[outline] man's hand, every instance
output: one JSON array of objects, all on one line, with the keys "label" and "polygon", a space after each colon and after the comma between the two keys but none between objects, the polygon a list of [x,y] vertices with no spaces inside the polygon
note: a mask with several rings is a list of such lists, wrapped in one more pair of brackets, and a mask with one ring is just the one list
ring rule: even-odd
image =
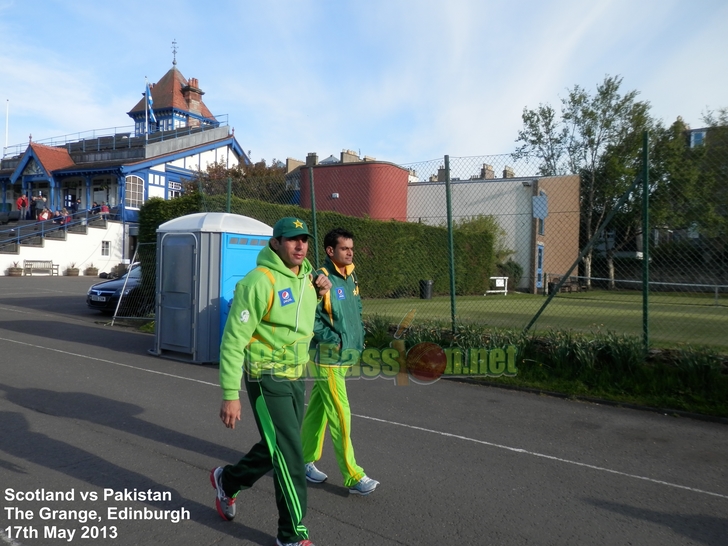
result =
[{"label": "man's hand", "polygon": [[328,293],[332,286],[331,282],[325,274],[319,274],[313,282],[314,285],[317,291],[318,297],[323,297],[327,293]]},{"label": "man's hand", "polygon": [[241,405],[239,400],[223,400],[220,410],[220,419],[227,428],[235,429],[235,422],[241,420]]}]

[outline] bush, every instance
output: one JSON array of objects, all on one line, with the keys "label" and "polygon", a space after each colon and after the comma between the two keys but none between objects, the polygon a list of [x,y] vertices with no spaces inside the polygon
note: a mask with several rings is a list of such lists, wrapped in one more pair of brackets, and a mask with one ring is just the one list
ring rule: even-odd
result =
[{"label": "bush", "polygon": [[[298,217],[306,221],[310,230],[317,230],[317,239],[321,242],[325,233],[336,227],[343,227],[353,232],[356,239],[356,265],[362,292],[372,298],[415,296],[419,293],[419,280],[433,279],[433,294],[450,294],[448,262],[448,233],[445,228],[400,221],[382,221],[349,216],[329,211],[317,212],[315,227],[310,210],[293,205],[283,205],[248,199],[242,199],[232,196],[230,202],[230,212],[253,218],[272,226],[278,219],[288,216]],[[494,247],[496,236],[485,228],[479,229],[469,225],[455,230],[453,239],[455,250],[456,291],[458,295],[481,294],[495,268]],[[156,230],[159,225],[176,217],[205,210],[226,211],[227,197],[223,195],[205,196],[203,208],[200,195],[191,191],[183,197],[168,201],[156,198],[148,200],[140,209],[140,243],[156,243]],[[314,266],[322,264],[325,255],[322,243],[318,245],[317,257],[315,240],[309,247],[309,258]],[[143,269],[144,275],[153,274],[153,268],[145,265]]]},{"label": "bush", "polygon": [[509,258],[508,262],[497,264],[498,276],[508,277],[508,290],[514,290],[518,286],[523,276],[523,267],[518,263]]},{"label": "bush", "polygon": [[[555,330],[539,335],[532,335],[521,330],[487,328],[476,324],[459,324],[454,336],[448,326],[442,323],[417,321],[405,336],[407,349],[421,342],[433,342],[445,348],[458,348],[464,351],[474,348],[504,348],[511,345],[516,346],[518,374],[514,377],[483,378],[488,381],[574,395],[596,397],[667,409],[681,410],[728,417],[728,360],[711,350],[689,347],[671,350],[653,350],[646,360],[640,338],[605,332],[587,334]],[[391,341],[396,326],[383,317],[376,316],[365,319],[368,346],[383,348]]]}]

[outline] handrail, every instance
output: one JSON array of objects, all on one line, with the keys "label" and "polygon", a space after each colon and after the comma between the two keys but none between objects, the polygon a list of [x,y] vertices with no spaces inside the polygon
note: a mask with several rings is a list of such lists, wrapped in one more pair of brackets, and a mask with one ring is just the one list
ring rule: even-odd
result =
[{"label": "handrail", "polygon": [[[135,135],[135,124],[115,127],[95,129],[32,141],[36,143],[55,147],[81,143],[85,141],[94,141],[106,137],[120,137],[127,136],[130,140],[135,137],[144,140],[144,135]],[[214,117],[217,122],[211,126],[199,127],[180,127],[167,131],[156,131],[149,134],[148,142],[161,141],[218,127],[228,126],[228,114],[221,114]],[[22,155],[28,147],[28,142],[14,144],[3,148],[2,160]]]},{"label": "handrail", "polygon": [[[54,223],[52,219],[44,220],[32,223],[17,225],[13,228],[0,230],[0,244],[13,243],[20,245],[20,242],[31,238],[40,236],[42,238],[46,237],[47,233],[55,232],[63,230],[67,232],[70,227],[81,225],[88,225],[90,221],[102,218],[108,219],[108,215],[104,215],[88,211],[84,211],[73,214],[71,223],[59,224]],[[14,236],[7,236],[12,233]]]}]

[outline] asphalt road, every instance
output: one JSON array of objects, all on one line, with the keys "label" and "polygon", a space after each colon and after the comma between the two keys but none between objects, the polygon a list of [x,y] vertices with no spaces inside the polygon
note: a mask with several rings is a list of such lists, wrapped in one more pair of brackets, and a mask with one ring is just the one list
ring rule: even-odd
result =
[{"label": "asphalt road", "polygon": [[[442,380],[432,385],[395,386],[392,380],[351,380],[352,434],[358,462],[382,485],[369,497],[348,496],[328,444],[318,467],[329,474],[328,483],[310,487],[306,522],[316,545],[559,545],[612,544],[617,545],[728,544],[728,429],[725,425]],[[235,431],[226,430],[217,417],[220,395],[215,367],[192,365],[149,356],[154,337],[106,324],[107,318],[85,308],[85,291],[93,281],[85,278],[0,278],[0,545],[82,544],[145,545],[274,545],[277,516],[271,475],[238,496],[238,515],[234,522],[223,522],[214,509],[214,493],[207,478],[212,467],[234,461],[259,438],[248,408]],[[123,520],[126,508],[167,519]],[[161,499],[131,500],[134,492],[155,492]],[[63,496],[54,500],[24,500],[37,492]]]}]

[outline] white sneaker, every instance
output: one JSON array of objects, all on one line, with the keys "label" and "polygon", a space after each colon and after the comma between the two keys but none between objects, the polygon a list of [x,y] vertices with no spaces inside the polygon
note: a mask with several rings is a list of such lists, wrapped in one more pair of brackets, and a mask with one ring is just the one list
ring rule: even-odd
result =
[{"label": "white sneaker", "polygon": [[316,468],[313,462],[305,464],[306,475],[306,479],[310,482],[315,483],[322,483],[328,478],[327,474],[320,471]]},{"label": "white sneaker", "polygon": [[349,492],[353,494],[363,495],[367,495],[373,492],[379,484],[379,482],[370,478],[365,475],[361,479],[358,483],[353,486],[349,487]]}]

